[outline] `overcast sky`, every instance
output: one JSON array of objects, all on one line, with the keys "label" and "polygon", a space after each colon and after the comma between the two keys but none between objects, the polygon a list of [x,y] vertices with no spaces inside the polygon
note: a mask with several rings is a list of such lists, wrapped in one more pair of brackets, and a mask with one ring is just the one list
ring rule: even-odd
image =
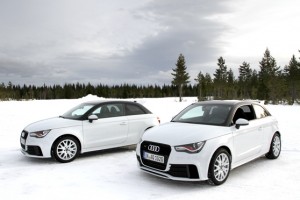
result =
[{"label": "overcast sky", "polygon": [[138,84],[171,84],[172,78],[171,72],[175,65],[180,52],[184,55],[186,60],[186,65],[192,81],[199,72],[213,74],[217,68],[217,60],[221,55],[225,60],[228,68],[232,68],[238,77],[238,68],[244,61],[249,62],[252,68],[257,69],[267,47],[279,66],[283,67],[288,64],[293,54],[299,59],[300,39],[300,0],[151,0],[10,0],[0,0],[0,83],[27,84],[40,85],[44,84],[85,83],[99,84],[99,83],[112,85],[125,83]]}]

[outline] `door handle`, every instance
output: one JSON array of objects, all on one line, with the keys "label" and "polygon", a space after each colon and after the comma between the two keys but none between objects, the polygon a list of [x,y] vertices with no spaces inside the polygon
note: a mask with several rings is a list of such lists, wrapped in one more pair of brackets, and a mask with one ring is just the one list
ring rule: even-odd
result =
[{"label": "door handle", "polygon": [[127,122],[121,122],[120,125],[127,125]]},{"label": "door handle", "polygon": [[259,127],[258,130],[261,131],[263,130],[263,127]]}]

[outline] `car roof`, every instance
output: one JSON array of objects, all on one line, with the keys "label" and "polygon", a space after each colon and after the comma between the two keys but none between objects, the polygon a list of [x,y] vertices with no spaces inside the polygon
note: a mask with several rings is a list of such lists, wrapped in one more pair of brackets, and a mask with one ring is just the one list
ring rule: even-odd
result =
[{"label": "car roof", "polygon": [[259,101],[255,100],[212,100],[208,101],[203,101],[195,103],[197,104],[214,105],[231,105],[233,106],[237,105],[252,104],[259,104]]},{"label": "car roof", "polygon": [[134,103],[132,104],[137,103],[136,101],[120,100],[91,100],[93,101],[87,101],[82,103],[85,104],[95,104],[95,105],[103,103]]}]

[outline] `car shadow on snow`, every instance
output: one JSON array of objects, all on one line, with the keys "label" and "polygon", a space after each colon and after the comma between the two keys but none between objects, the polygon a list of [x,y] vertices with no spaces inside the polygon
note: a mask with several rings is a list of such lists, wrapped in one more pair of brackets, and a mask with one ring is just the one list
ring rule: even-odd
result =
[{"label": "car shadow on snow", "polygon": [[156,176],[140,171],[138,172],[140,172],[139,176],[146,181],[156,183],[154,184],[158,186],[160,185],[163,187],[167,187],[172,188],[181,187],[179,188],[184,189],[188,188],[190,189],[194,188],[198,190],[200,186],[200,188],[207,188],[212,187],[206,182],[208,181],[180,181],[168,179],[163,178]]},{"label": "car shadow on snow", "polygon": [[[83,154],[79,154],[77,158],[73,161],[69,163],[72,163],[78,161],[94,158],[97,158],[105,156],[110,156],[126,152],[132,152],[136,150],[131,148],[125,147],[119,147],[117,148],[108,149],[104,150],[100,150],[91,152],[88,152]],[[60,163],[53,158],[42,158],[28,157],[23,155],[17,150],[13,160],[15,162],[17,159],[19,163],[28,164],[39,164],[37,165],[46,164],[69,164],[67,163]],[[6,161],[9,162],[10,162],[11,159],[10,159]]]},{"label": "car shadow on snow", "polygon": [[109,149],[101,150],[96,151],[88,152],[78,155],[78,156],[75,161],[77,160],[81,160],[85,159],[101,157],[106,156],[111,156],[115,154],[118,154],[126,152],[135,152],[135,147],[134,149],[130,147],[116,147],[118,148],[113,148]]}]

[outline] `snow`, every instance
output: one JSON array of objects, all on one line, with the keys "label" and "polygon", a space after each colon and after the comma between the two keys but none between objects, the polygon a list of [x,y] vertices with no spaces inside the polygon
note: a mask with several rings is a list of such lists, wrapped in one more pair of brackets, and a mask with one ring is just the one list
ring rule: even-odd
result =
[{"label": "snow", "polygon": [[[0,138],[0,196],[1,200],[52,199],[144,199],[173,199],[265,199],[300,199],[300,132],[300,123],[299,118],[300,106],[267,105],[268,110],[279,120],[283,143],[281,156],[276,160],[269,160],[263,157],[235,169],[231,173],[226,183],[216,187],[208,185],[204,182],[180,182],[163,179],[144,173],[138,169],[136,160],[135,151],[124,148],[120,148],[95,152],[84,154],[71,163],[62,164],[50,159],[36,159],[23,156],[20,150],[19,137],[22,130],[26,125],[34,121],[59,115],[81,102],[98,99],[104,99],[89,95],[83,98],[71,100],[43,100],[21,101],[8,101],[0,102],[1,117]],[[178,98],[131,99],[142,104],[160,117],[162,123],[169,121],[172,117],[185,107],[196,101],[196,98],[184,98],[184,102],[178,102]]]}]

